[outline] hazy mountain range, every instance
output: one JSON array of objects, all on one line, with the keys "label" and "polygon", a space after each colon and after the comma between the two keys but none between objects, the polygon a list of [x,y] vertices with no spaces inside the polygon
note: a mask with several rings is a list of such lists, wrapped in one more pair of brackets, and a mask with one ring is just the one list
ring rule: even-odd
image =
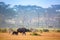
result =
[{"label": "hazy mountain range", "polygon": [[34,6],[29,5],[25,6],[21,5],[15,5],[12,7],[10,7],[10,4],[5,4],[4,2],[0,2],[0,27],[23,27],[21,26],[27,27],[31,27],[35,28],[42,27],[49,27],[50,28],[51,27],[60,28],[60,4],[58,5],[51,5],[51,7],[45,8],[43,8],[39,6],[33,5]]}]

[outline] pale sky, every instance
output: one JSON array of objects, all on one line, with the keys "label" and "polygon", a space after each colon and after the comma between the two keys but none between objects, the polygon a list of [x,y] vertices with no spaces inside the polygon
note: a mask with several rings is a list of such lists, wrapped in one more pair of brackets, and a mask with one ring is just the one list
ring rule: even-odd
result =
[{"label": "pale sky", "polygon": [[44,8],[50,7],[51,5],[60,4],[60,0],[0,0],[0,2],[5,2],[7,4],[11,4],[12,6],[17,4],[18,5],[26,5],[24,6],[31,5],[35,5],[40,6]]}]

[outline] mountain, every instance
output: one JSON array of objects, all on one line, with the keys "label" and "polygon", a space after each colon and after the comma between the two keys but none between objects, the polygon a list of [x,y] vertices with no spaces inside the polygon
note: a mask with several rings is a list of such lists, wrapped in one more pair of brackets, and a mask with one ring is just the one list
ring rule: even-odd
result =
[{"label": "mountain", "polygon": [[48,26],[49,29],[50,27],[54,28],[52,27],[56,28],[60,28],[60,5],[52,5],[52,6],[47,8],[43,8],[39,6],[33,5],[34,6],[29,5],[25,6],[21,5],[15,5],[11,8],[9,4],[5,4],[4,2],[0,2],[0,27],[24,27],[22,26],[30,28],[31,27],[35,28],[44,27],[44,28]]}]

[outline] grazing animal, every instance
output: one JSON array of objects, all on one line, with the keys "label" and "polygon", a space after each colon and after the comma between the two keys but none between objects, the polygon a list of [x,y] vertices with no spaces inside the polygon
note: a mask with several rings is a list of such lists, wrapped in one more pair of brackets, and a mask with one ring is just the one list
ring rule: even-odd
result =
[{"label": "grazing animal", "polygon": [[9,34],[10,33],[13,35],[18,35],[18,32],[13,30],[12,28],[7,29],[9,30]]},{"label": "grazing animal", "polygon": [[12,35],[16,34],[14,35],[18,35],[18,32],[14,31],[13,30]]},{"label": "grazing animal", "polygon": [[26,32],[31,31],[25,28],[19,28],[18,27],[17,32],[23,33],[21,34],[26,35]]}]

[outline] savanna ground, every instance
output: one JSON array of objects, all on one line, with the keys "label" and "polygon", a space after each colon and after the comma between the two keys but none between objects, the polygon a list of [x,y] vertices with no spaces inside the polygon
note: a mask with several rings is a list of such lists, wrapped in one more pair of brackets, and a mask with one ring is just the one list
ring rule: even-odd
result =
[{"label": "savanna ground", "polygon": [[42,32],[44,33],[36,32],[41,35],[39,36],[35,36],[31,35],[30,36],[31,32],[27,32],[26,35],[22,35],[20,32],[18,35],[14,35],[7,33],[0,33],[0,40],[60,40],[60,32]]}]

